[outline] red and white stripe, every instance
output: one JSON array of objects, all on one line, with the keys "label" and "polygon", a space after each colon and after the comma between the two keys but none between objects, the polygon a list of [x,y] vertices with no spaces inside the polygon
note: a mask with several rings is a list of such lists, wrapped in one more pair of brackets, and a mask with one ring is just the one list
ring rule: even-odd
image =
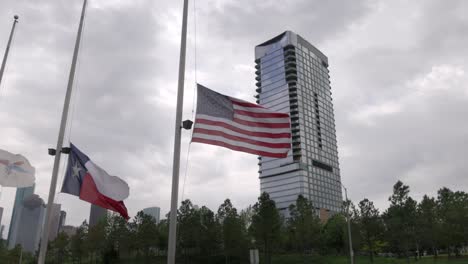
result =
[{"label": "red and white stripe", "polygon": [[235,150],[267,157],[281,158],[285,158],[291,147],[290,119],[288,114],[275,112],[267,109],[255,104],[239,100],[234,98],[230,98],[233,104],[234,112],[233,120],[197,113],[192,138],[192,142],[196,142],[220,146]]}]

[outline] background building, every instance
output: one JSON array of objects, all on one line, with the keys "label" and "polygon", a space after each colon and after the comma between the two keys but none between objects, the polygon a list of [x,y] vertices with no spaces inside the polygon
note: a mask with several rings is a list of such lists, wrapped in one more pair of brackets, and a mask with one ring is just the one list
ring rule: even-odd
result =
[{"label": "background building", "polygon": [[49,241],[54,241],[57,236],[59,231],[60,225],[61,210],[61,206],[60,204],[56,204],[54,203],[51,210],[51,224],[49,230]]},{"label": "background building", "polygon": [[22,206],[23,202],[26,198],[30,196],[34,193],[35,185],[33,185],[33,186],[21,188],[17,188],[14,204],[11,218],[7,241],[8,239],[8,246],[9,248],[13,248],[15,244],[11,244],[11,236],[14,230],[16,230],[18,226],[18,218],[19,210]]},{"label": "background building", "polygon": [[153,217],[156,221],[158,224],[160,221],[160,208],[158,207],[150,207],[142,210],[143,212],[144,213]]},{"label": "background building", "polygon": [[4,211],[3,207],[0,207],[0,225],[1,227],[3,212]]},{"label": "background building", "polygon": [[100,220],[107,217],[107,209],[103,208],[93,204],[91,204],[89,222],[89,227],[92,227],[99,223]]},{"label": "background building", "polygon": [[33,194],[26,198],[21,205],[18,210],[17,226],[12,232],[9,243],[9,248],[13,248],[15,245],[19,244],[22,246],[23,250],[34,254],[38,248],[43,225],[44,224],[45,208],[44,201],[37,195]]},{"label": "background building", "polygon": [[68,236],[70,237],[75,235],[77,231],[77,227],[72,226],[68,225],[64,225],[62,228],[62,232],[64,232]]},{"label": "background building", "polygon": [[281,159],[259,157],[259,169],[261,192],[267,192],[276,203],[278,208],[287,215],[287,207],[296,201],[298,195],[302,195],[313,202],[315,208],[322,219],[327,217],[330,213],[341,211],[342,198],[335,127],[327,58],[324,54],[300,36],[290,31],[286,31],[278,36],[267,41],[255,47],[256,79],[257,103],[274,110],[291,114],[292,149],[287,158]]},{"label": "background building", "polygon": [[62,232],[63,226],[65,225],[66,217],[66,212],[64,211],[60,211],[60,218],[58,230],[58,233]]}]

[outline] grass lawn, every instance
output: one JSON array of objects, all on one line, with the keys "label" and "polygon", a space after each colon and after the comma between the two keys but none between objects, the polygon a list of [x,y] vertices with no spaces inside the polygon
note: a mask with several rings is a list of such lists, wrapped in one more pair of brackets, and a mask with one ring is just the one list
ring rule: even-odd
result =
[{"label": "grass lawn", "polygon": [[[349,264],[349,257],[343,256],[310,256],[302,257],[298,255],[282,255],[280,256],[273,256],[272,261],[273,264],[303,264],[307,263],[320,264]],[[424,257],[417,261],[410,259],[410,263],[417,264],[468,264],[468,257],[458,258],[454,258],[448,259],[447,256],[442,256],[435,260],[433,257]],[[405,264],[407,263],[406,259],[389,258],[379,257],[375,257],[374,260],[374,264]],[[369,257],[361,256],[355,257],[355,264],[370,264]]]}]

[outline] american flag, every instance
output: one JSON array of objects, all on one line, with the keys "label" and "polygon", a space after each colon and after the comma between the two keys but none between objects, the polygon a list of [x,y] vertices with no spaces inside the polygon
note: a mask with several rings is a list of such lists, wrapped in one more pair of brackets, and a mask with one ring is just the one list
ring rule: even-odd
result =
[{"label": "american flag", "polygon": [[197,110],[192,138],[192,142],[196,142],[220,146],[235,150],[267,157],[280,158],[285,158],[291,147],[291,132],[289,114],[274,112],[259,105],[220,94],[198,84],[198,91]]}]

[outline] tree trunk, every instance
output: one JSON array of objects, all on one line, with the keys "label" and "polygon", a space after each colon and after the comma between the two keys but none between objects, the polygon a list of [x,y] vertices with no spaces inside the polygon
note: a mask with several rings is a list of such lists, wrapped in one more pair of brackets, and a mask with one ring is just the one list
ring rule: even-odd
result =
[{"label": "tree trunk", "polygon": [[370,263],[374,263],[373,253],[373,249],[372,242],[368,236],[367,241],[367,242],[369,249]]}]

